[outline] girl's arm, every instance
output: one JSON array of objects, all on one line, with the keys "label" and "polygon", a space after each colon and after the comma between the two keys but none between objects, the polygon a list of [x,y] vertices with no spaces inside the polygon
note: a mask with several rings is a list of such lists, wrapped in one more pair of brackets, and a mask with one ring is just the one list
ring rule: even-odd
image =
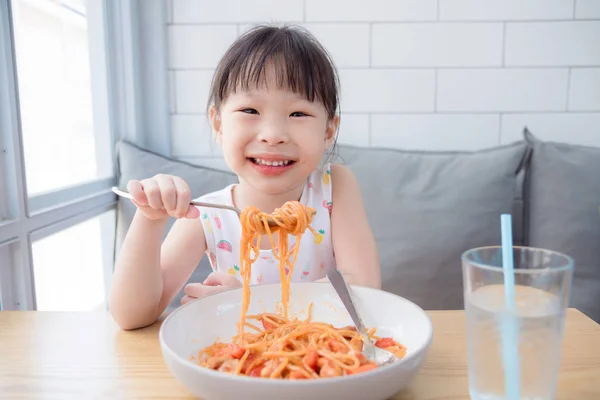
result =
[{"label": "girl's arm", "polygon": [[137,211],[121,250],[115,268],[110,297],[110,311],[118,325],[124,329],[135,329],[152,324],[167,307],[189,278],[203,257],[206,248],[203,230],[200,219],[180,219],[175,222],[161,247],[162,236],[168,220],[149,220]]},{"label": "girl's arm", "polygon": [[[185,182],[179,178],[165,175],[159,175],[154,178],[142,181],[131,181],[127,186],[134,198],[133,202],[138,208],[122,246],[115,267],[109,302],[111,315],[122,329],[134,329],[152,324],[165,309],[188,279],[202,258],[206,248],[204,233],[198,210],[189,204],[190,199],[189,188]],[[170,216],[178,218],[162,244],[162,238]]]},{"label": "girl's arm", "polygon": [[343,273],[348,283],[376,288],[381,288],[381,276],[379,258],[375,240],[368,222],[359,186],[353,173],[347,167],[340,165],[331,165],[332,199],[331,229],[333,246],[338,270]]},{"label": "girl's arm", "polygon": [[331,234],[337,267],[350,284],[373,287],[374,288],[381,289],[381,273],[376,242],[368,222],[358,183],[351,170],[342,165],[331,165],[332,200],[333,206],[331,212]]}]

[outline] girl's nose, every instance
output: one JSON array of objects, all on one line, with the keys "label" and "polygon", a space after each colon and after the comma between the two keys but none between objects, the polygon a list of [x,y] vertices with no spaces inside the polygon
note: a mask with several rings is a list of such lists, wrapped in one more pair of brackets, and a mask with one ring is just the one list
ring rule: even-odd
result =
[{"label": "girl's nose", "polygon": [[258,138],[261,142],[269,145],[273,145],[284,144],[289,140],[289,136],[287,132],[287,129],[284,124],[264,124],[261,128]]},{"label": "girl's nose", "polygon": [[269,145],[274,145],[281,144],[285,143],[285,140],[279,138],[269,137],[267,138],[263,138],[262,137],[261,142],[266,143]]}]

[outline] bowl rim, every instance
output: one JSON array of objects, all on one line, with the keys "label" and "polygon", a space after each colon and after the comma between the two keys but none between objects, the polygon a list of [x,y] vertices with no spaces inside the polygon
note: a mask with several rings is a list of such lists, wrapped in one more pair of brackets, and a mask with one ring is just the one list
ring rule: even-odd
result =
[{"label": "bowl rim", "polygon": [[[397,368],[402,365],[427,353],[432,343],[434,329],[432,321],[427,312],[415,303],[403,297],[390,292],[365,286],[349,284],[353,289],[356,288],[361,291],[382,293],[390,297],[394,297],[401,301],[405,302],[419,310],[425,318],[427,329],[427,337],[424,343],[420,348],[401,359],[393,363],[355,375],[348,375],[336,377],[330,377],[326,379],[300,379],[296,380],[282,379],[272,379],[252,377],[241,375],[235,375],[217,371],[198,365],[179,355],[167,344],[164,338],[164,329],[170,319],[179,312],[194,303],[199,302],[208,297],[222,295],[227,292],[234,291],[241,291],[243,288],[234,288],[211,294],[189,302],[178,307],[170,313],[162,322],[159,331],[159,342],[164,355],[168,352],[172,359],[179,363],[194,369],[203,374],[218,379],[237,381],[241,383],[245,382],[258,384],[273,385],[301,386],[304,385],[325,385],[345,382],[349,380],[363,379],[379,374],[384,370],[392,368]],[[293,286],[304,285],[330,285],[329,282],[292,282]],[[252,285],[266,287],[271,286],[281,286],[281,283]]]}]

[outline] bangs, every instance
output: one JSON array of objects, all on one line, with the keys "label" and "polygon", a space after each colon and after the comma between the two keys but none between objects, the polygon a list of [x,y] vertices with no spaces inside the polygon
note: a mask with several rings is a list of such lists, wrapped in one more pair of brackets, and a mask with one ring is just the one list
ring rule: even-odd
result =
[{"label": "bangs", "polygon": [[212,83],[209,105],[213,104],[218,108],[228,95],[237,91],[246,91],[259,87],[267,87],[267,70],[274,76],[278,89],[289,90],[302,96],[311,102],[318,101],[325,107],[331,119],[335,116],[338,106],[338,78],[331,58],[327,52],[309,32],[300,28],[282,27],[284,28],[258,26],[240,37],[228,50],[217,68]]}]

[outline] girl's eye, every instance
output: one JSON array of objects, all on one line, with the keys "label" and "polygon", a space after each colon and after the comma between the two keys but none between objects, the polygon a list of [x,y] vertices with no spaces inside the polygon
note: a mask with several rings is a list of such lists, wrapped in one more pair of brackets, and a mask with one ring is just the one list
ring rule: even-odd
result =
[{"label": "girl's eye", "polygon": [[294,112],[289,116],[296,117],[300,117],[309,116],[306,113],[302,112]]},{"label": "girl's eye", "polygon": [[240,111],[247,114],[258,114],[258,111],[252,108],[243,108],[245,109],[241,109]]}]

